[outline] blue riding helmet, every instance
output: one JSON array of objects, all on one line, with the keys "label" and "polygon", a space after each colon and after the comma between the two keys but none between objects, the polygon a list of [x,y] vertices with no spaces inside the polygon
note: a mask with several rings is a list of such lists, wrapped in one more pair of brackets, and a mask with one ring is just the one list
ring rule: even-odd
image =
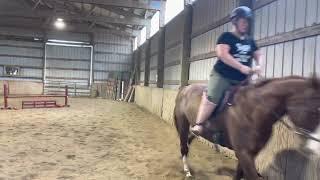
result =
[{"label": "blue riding helmet", "polygon": [[240,18],[245,18],[249,20],[250,22],[252,19],[253,15],[252,10],[248,7],[244,6],[240,6],[240,7],[235,8],[231,13],[230,17],[232,22],[233,23],[238,22],[236,21]]}]

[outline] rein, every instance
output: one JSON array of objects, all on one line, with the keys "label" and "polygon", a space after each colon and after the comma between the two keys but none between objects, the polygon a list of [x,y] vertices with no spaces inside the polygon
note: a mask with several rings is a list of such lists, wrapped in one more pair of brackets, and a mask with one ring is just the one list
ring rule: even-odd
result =
[{"label": "rein", "polygon": [[[282,119],[281,118],[283,117],[278,114],[278,113],[273,110],[270,112],[278,119],[280,119],[280,121],[287,129],[291,131],[295,134],[305,137],[305,138],[313,140],[319,143],[320,143],[320,139],[313,136],[311,131],[310,133],[310,131],[303,128],[297,127],[295,126],[293,127],[286,122]],[[257,98],[260,102],[261,104],[265,105],[262,99],[258,95]],[[245,81],[246,84],[251,78],[253,74],[250,74]],[[259,76],[260,79],[264,77],[260,76]],[[319,110],[320,112],[320,109],[318,109]]]}]

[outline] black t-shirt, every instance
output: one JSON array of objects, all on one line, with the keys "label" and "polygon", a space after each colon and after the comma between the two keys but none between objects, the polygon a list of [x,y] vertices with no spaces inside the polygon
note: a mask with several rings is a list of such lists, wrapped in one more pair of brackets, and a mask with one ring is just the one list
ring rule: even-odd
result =
[{"label": "black t-shirt", "polygon": [[[224,32],[218,39],[217,44],[225,44],[230,46],[230,50],[229,53],[237,60],[244,65],[251,67],[252,63],[252,60],[254,52],[258,49],[256,44],[254,40],[250,38],[245,38],[247,39],[242,40],[231,32]],[[224,77],[229,79],[241,81],[245,80],[247,76],[236,69],[224,63],[222,60],[218,59],[218,60],[214,66],[215,71],[216,71]]]}]

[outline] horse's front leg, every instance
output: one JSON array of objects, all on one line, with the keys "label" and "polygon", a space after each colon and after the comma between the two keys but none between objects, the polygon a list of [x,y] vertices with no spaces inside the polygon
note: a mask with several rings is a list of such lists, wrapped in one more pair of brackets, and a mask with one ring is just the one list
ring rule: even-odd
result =
[{"label": "horse's front leg", "polygon": [[[243,172],[244,176],[246,179],[247,180],[261,180],[263,179],[259,174],[256,168],[254,160],[254,156],[247,152],[248,151],[237,151],[236,154],[238,158],[239,162],[239,164],[238,168],[241,164],[241,167],[240,167]],[[240,174],[241,176],[241,171]]]},{"label": "horse's front leg", "polygon": [[241,180],[242,177],[243,179],[243,171],[241,167],[239,161],[238,163],[236,171],[236,174],[233,179],[234,180]]}]

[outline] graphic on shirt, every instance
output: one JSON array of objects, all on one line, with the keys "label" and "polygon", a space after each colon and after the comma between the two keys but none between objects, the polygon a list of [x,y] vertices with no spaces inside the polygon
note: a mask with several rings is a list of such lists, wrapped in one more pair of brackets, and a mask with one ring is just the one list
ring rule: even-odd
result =
[{"label": "graphic on shirt", "polygon": [[240,62],[246,63],[250,61],[251,56],[247,54],[251,51],[251,46],[246,44],[236,43],[235,45],[237,49],[237,54],[234,54],[234,57]]}]

